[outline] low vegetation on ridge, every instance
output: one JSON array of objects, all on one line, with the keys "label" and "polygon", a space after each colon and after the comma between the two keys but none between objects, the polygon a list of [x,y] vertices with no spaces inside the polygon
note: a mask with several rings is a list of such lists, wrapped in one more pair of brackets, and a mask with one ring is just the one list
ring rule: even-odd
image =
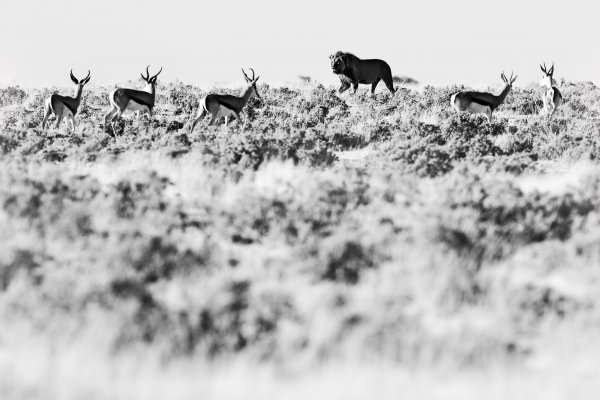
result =
[{"label": "low vegetation on ridge", "polygon": [[448,99],[463,86],[402,88],[391,99],[382,86],[373,97],[362,87],[356,95],[338,95],[335,88],[310,83],[297,88],[258,86],[262,99],[252,98],[242,114],[243,126],[207,127],[208,117],[189,134],[189,123],[206,91],[183,83],[158,84],[154,119],[138,121],[127,115],[117,123],[117,141],[103,131],[110,88],[86,86],[76,131],[70,135],[65,127],[41,133],[42,104],[53,89],[0,88],[0,320],[0,397],[37,398],[47,393],[60,399],[55,381],[88,394],[83,369],[96,363],[106,366],[149,359],[157,372],[186,363],[269,365],[300,372],[341,362],[426,368],[430,366],[527,368],[556,351],[579,355],[599,348],[600,211],[600,89],[590,83],[561,82],[565,101],[551,122],[541,116],[541,87],[514,88],[489,125],[483,115],[455,115]]}]

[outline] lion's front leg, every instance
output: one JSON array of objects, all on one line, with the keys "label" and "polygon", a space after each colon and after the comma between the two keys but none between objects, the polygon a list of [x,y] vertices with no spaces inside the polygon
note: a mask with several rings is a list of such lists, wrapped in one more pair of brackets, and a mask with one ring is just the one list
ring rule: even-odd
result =
[{"label": "lion's front leg", "polygon": [[342,81],[340,86],[339,91],[340,94],[349,89],[350,87],[350,83],[346,81]]}]

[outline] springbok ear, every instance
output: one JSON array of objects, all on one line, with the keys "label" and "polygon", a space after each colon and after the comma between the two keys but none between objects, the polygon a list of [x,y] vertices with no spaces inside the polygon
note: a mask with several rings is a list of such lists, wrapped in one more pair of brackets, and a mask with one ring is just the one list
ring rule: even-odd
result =
[{"label": "springbok ear", "polygon": [[256,78],[255,78],[253,82],[254,84],[259,80],[260,76]]}]

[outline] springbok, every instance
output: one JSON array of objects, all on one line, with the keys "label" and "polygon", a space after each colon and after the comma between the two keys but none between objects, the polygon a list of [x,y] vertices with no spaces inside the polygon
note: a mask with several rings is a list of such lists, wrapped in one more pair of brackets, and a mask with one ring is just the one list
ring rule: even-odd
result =
[{"label": "springbok", "polygon": [[156,75],[150,77],[149,66],[147,66],[146,75],[141,74],[142,79],[147,83],[145,90],[142,91],[128,88],[118,88],[111,93],[109,100],[113,108],[105,117],[104,127],[106,132],[109,121],[112,122],[113,134],[116,138],[115,123],[116,119],[120,117],[124,111],[129,110],[137,113],[139,119],[141,114],[146,114],[150,119],[152,116],[152,112],[155,102],[155,89],[158,75],[162,72],[162,67]]},{"label": "springbok", "polygon": [[505,87],[499,95],[494,95],[490,93],[484,92],[465,91],[457,93],[451,96],[451,105],[458,113],[467,111],[473,113],[482,113],[486,114],[489,123],[491,123],[492,114],[494,110],[500,106],[510,91],[514,82],[516,81],[517,77],[512,74],[509,80],[502,72],[501,77],[505,84]]},{"label": "springbok", "polygon": [[207,113],[211,113],[212,117],[208,125],[211,126],[217,118],[225,117],[225,123],[224,128],[226,128],[229,117],[234,117],[240,125],[242,122],[239,115],[242,110],[253,95],[260,97],[256,87],[256,83],[260,77],[255,77],[254,69],[250,68],[252,72],[252,78],[249,78],[243,69],[242,70],[245,79],[248,85],[241,97],[229,95],[210,94],[201,100],[200,103],[197,117],[193,120],[190,131],[191,133],[200,119],[204,117]]},{"label": "springbok", "polygon": [[551,67],[548,71],[544,62],[544,66],[540,65],[540,67],[544,74],[540,82],[540,85],[548,89],[543,93],[542,98],[544,106],[544,110],[549,119],[551,118],[556,110],[562,103],[563,99],[561,94],[559,90],[556,86],[556,82],[553,78],[554,68],[554,62]]},{"label": "springbok", "polygon": [[73,75],[73,71],[71,69],[70,78],[76,86],[75,94],[74,97],[63,96],[56,93],[52,94],[45,102],[44,107],[44,117],[42,123],[42,130],[45,130],[47,121],[51,114],[55,114],[57,118],[55,127],[58,128],[63,117],[66,117],[71,123],[72,132],[75,132],[75,126],[74,117],[77,113],[81,100],[83,87],[91,80],[89,69],[86,78],[79,80]]}]

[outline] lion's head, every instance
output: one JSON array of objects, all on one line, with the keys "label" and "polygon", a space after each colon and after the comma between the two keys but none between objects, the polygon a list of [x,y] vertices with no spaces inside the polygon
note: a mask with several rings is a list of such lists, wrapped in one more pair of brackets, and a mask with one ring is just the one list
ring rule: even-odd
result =
[{"label": "lion's head", "polygon": [[330,55],[330,62],[332,70],[335,74],[339,74],[343,73],[346,67],[345,57],[346,53],[339,51],[335,53]]}]

